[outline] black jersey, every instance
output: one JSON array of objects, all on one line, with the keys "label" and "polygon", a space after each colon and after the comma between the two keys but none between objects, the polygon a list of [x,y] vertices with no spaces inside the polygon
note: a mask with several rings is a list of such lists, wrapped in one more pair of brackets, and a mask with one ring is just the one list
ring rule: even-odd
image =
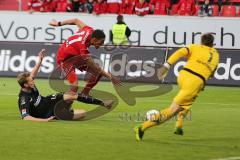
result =
[{"label": "black jersey", "polygon": [[29,115],[36,118],[49,118],[49,117],[54,115],[54,107],[56,103],[64,99],[62,94],[56,94],[50,95],[46,97],[40,95],[38,89],[35,87],[28,92],[21,90],[19,94],[18,104],[19,106],[20,113],[22,117],[23,118]]}]

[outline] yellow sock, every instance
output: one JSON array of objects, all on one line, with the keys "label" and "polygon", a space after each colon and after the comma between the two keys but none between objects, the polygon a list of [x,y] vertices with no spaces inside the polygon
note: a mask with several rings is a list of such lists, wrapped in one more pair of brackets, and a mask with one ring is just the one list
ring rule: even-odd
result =
[{"label": "yellow sock", "polygon": [[162,110],[161,109],[159,119],[159,123],[163,123],[164,122],[173,116],[173,112],[171,108],[167,108]]},{"label": "yellow sock", "polygon": [[149,128],[155,126],[159,124],[158,122],[146,121],[144,122],[143,122],[141,126],[141,130],[144,131]]},{"label": "yellow sock", "polygon": [[157,122],[147,121],[143,122],[143,124],[141,126],[141,130],[144,131],[151,127],[155,126],[164,122],[173,116],[173,113],[171,108],[168,108],[161,110],[158,116],[157,117],[158,121]]},{"label": "yellow sock", "polygon": [[178,113],[178,116],[176,124],[176,128],[183,128],[183,123],[184,119],[186,116],[189,110],[188,109],[184,109],[184,110]]}]

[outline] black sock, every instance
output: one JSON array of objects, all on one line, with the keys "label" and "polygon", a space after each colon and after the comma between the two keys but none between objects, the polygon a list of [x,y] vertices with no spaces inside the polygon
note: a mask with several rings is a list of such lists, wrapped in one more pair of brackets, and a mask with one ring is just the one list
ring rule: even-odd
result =
[{"label": "black sock", "polygon": [[88,104],[92,104],[103,105],[103,101],[99,99],[89,96],[82,94],[78,94],[78,96],[77,100],[80,102],[87,103]]}]

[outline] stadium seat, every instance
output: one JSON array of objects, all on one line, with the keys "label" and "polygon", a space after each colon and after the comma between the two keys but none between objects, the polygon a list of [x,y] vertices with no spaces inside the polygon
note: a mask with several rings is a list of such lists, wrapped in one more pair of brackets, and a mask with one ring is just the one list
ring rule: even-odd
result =
[{"label": "stadium seat", "polygon": [[22,0],[22,10],[24,11],[28,10],[28,6],[27,5],[29,0]]},{"label": "stadium seat", "polygon": [[232,3],[230,2],[235,3],[240,3],[240,0],[228,0],[228,2],[229,2]]},{"label": "stadium seat", "polygon": [[235,17],[236,15],[236,6],[232,5],[224,5],[222,8],[221,16],[228,17]]},{"label": "stadium seat", "polygon": [[219,16],[219,6],[217,5],[213,5],[213,12],[212,16]]},{"label": "stadium seat", "polygon": [[59,2],[57,3],[56,12],[66,12],[67,8],[67,4],[68,6],[67,2],[63,1],[61,2]]},{"label": "stadium seat", "polygon": [[19,8],[19,4],[17,0],[0,0],[0,10],[18,10]]},{"label": "stadium seat", "polygon": [[[236,2],[240,3],[240,0],[222,0],[223,4],[225,2],[235,2],[238,3]],[[216,4],[218,3],[218,0],[213,0],[213,3]],[[204,3],[204,0],[198,0],[199,3]]]}]

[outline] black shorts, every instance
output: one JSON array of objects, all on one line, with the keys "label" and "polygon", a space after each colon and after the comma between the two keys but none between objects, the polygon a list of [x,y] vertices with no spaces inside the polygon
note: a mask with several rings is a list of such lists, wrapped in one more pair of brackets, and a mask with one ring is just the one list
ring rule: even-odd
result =
[{"label": "black shorts", "polygon": [[51,106],[52,107],[53,106],[54,107],[56,103],[57,103],[62,100],[63,100],[63,94],[61,93],[56,93],[58,94],[54,94],[46,96],[43,100],[44,103],[50,107]]},{"label": "black shorts", "polygon": [[52,116],[54,116],[54,108],[57,103],[63,100],[63,94],[59,93],[55,94],[54,94],[46,96],[47,97],[42,97],[42,99],[38,107],[36,108],[38,108],[38,112],[41,116],[41,118],[48,118]]}]

